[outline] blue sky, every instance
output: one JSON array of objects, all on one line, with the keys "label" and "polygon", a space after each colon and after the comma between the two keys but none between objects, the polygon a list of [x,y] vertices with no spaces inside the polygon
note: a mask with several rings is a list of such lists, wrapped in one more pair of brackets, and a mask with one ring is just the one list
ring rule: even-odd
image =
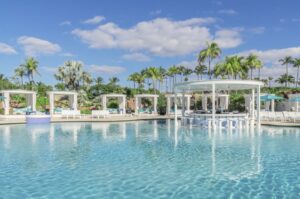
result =
[{"label": "blue sky", "polygon": [[138,0],[119,1],[113,0],[90,1],[68,0],[61,1],[55,0],[42,0],[38,1],[28,0],[21,1],[13,0],[3,0],[0,4],[0,72],[8,76],[13,76],[13,70],[29,56],[35,56],[39,61],[40,75],[35,78],[53,85],[56,81],[53,76],[55,69],[67,60],[78,60],[83,62],[86,70],[91,72],[94,77],[101,76],[106,79],[112,76],[117,76],[125,84],[129,84],[126,80],[129,74],[148,66],[159,66],[168,67],[174,64],[183,64],[189,67],[195,66],[196,56],[207,41],[217,41],[222,48],[224,55],[238,54],[245,55],[251,52],[258,54],[263,61],[265,66],[262,70],[262,76],[277,76],[284,72],[285,68],[279,65],[278,60],[282,57],[288,55],[300,58],[300,14],[298,10],[300,2],[289,0],[283,2],[279,0],[271,1],[264,1],[254,0],[250,1],[222,0],[201,1],[197,0],[174,1],[168,0],[161,1],[157,0],[148,1]]}]

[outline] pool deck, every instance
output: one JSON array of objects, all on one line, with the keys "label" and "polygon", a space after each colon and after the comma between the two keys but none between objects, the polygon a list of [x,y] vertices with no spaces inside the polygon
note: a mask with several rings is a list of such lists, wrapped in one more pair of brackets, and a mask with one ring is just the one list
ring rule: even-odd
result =
[{"label": "pool deck", "polygon": [[300,122],[287,122],[271,121],[261,121],[261,125],[273,126],[286,127],[300,127]]},{"label": "pool deck", "polygon": [[[170,116],[152,115],[148,115],[128,116],[123,116],[119,115],[121,116],[114,116],[103,118],[92,118],[89,116],[84,116],[80,118],[66,118],[56,117],[52,117],[51,120],[52,123],[67,122],[122,122],[131,121],[148,120],[167,119],[173,119],[174,117],[175,116]],[[0,125],[11,124],[24,124],[26,123],[24,118],[12,118],[8,119],[4,119],[0,120]]]}]

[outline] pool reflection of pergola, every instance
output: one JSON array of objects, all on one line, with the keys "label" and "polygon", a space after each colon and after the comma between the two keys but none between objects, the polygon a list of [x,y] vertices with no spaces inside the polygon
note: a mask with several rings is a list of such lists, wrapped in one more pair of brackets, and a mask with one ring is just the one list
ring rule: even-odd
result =
[{"label": "pool reflection of pergola", "polygon": [[1,92],[0,90],[0,95],[2,96],[4,104],[4,115],[9,115],[10,105],[10,96],[13,95],[24,95],[26,99],[27,104],[30,106],[31,110],[32,111],[36,111],[36,92],[32,91],[22,90],[2,90]]},{"label": "pool reflection of pergola", "polygon": [[[224,91],[239,90],[251,90],[251,104],[249,114],[250,112],[250,118],[253,123],[255,115],[255,103],[256,101],[257,109],[256,119],[258,126],[260,123],[260,90],[263,85],[263,82],[250,80],[206,80],[204,81],[194,81],[179,83],[175,85],[175,91],[181,93],[202,92],[211,92],[212,104],[212,113],[206,116],[211,117],[212,127],[215,128],[216,126],[216,99],[217,93],[223,93]],[[177,105],[175,102],[175,120],[177,124]],[[256,93],[256,99],[255,101],[255,91]],[[220,115],[217,116],[220,117]],[[226,115],[223,116],[226,117]]]}]

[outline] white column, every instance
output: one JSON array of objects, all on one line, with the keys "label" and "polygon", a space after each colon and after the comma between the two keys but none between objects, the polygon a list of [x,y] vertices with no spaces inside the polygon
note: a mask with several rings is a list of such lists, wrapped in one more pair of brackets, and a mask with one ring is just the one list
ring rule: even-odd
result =
[{"label": "white column", "polygon": [[212,127],[215,128],[215,84],[212,84]]},{"label": "white column", "polygon": [[4,92],[3,94],[4,98],[4,113],[5,115],[9,115],[10,101],[10,94],[8,92]]},{"label": "white column", "polygon": [[123,111],[122,114],[126,114],[126,96],[123,96],[122,99],[122,107]]},{"label": "white column", "polygon": [[32,111],[34,111],[35,113],[36,109],[36,93],[33,93],[31,97],[31,103]]},{"label": "white column", "polygon": [[167,105],[166,114],[169,115],[170,115],[170,111],[171,113],[170,109],[171,111],[171,100],[170,102],[171,99],[170,98],[172,97],[168,96],[167,97]]},{"label": "white column", "polygon": [[135,100],[135,113],[138,114],[139,102],[138,101],[139,99],[136,95]]},{"label": "white column", "polygon": [[257,89],[257,126],[260,126],[260,102],[261,104],[260,99],[260,86],[258,86]]},{"label": "white column", "polygon": [[154,112],[156,115],[157,111],[157,96],[155,96],[154,99]]},{"label": "white column", "polygon": [[190,110],[190,102],[191,96],[189,94],[187,97],[187,111],[189,114]]},{"label": "white column", "polygon": [[53,93],[49,93],[49,107],[50,111],[49,109],[51,115],[54,114],[54,97]]},{"label": "white column", "polygon": [[73,102],[72,106],[74,110],[77,110],[77,94],[74,94],[73,97]]},{"label": "white column", "polygon": [[181,110],[182,114],[181,112],[182,118],[185,114],[184,115],[185,111],[185,94],[183,91],[181,101],[182,104],[181,105]]},{"label": "white column", "polygon": [[225,109],[228,110],[229,104],[229,95],[226,95],[225,100]]},{"label": "white column", "polygon": [[107,99],[105,95],[103,95],[102,98],[102,110],[106,110],[107,108]]},{"label": "white column", "polygon": [[207,95],[203,94],[202,97],[202,109],[206,111],[207,111]]},{"label": "white column", "polygon": [[254,117],[255,113],[254,115],[255,111],[255,89],[252,89],[252,93],[250,103],[250,109],[251,119],[254,120]]},{"label": "white column", "polygon": [[275,100],[271,100],[271,111],[274,112],[275,112]]}]

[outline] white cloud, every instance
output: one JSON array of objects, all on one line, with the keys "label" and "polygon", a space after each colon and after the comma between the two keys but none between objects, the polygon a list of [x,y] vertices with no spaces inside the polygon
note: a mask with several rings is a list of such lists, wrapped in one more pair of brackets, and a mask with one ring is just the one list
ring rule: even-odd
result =
[{"label": "white cloud", "polygon": [[[116,24],[112,23],[108,23],[101,25],[94,29],[90,30],[76,29],[71,32],[80,38],[83,42],[88,44],[90,48],[103,49],[109,49],[116,48],[129,50],[131,52],[143,51],[143,50],[155,55],[164,56],[171,56],[188,54],[197,51],[205,46],[206,41],[211,41],[213,38],[208,28],[204,26],[215,22],[215,18],[195,18],[179,21],[175,21],[164,18],[158,18],[153,20],[140,22],[131,28],[125,29],[121,28]],[[224,29],[226,30],[219,30],[216,34],[216,39],[222,42],[222,47],[227,48],[235,47],[241,43],[241,39],[238,31],[236,30]]]},{"label": "white cloud", "polygon": [[222,48],[233,48],[239,46],[241,43],[242,45],[242,39],[240,35],[241,29],[220,29],[222,30],[218,30],[215,34],[215,37],[214,41]]},{"label": "white cloud", "polygon": [[221,14],[235,15],[237,14],[237,11],[236,11],[232,9],[227,9],[225,10],[219,10],[218,13]]},{"label": "white cloud", "polygon": [[270,63],[274,64],[278,63],[278,60],[285,57],[285,56],[300,57],[300,47],[289,47],[291,48],[273,49],[265,50],[263,51],[254,49],[247,51],[246,51],[239,53],[240,55],[245,56],[249,55],[251,53],[256,54],[259,58],[263,60],[264,63]]},{"label": "white cloud", "polygon": [[61,56],[66,57],[72,57],[75,56],[71,53],[62,53]]},{"label": "white cloud", "polygon": [[254,34],[263,34],[265,32],[266,28],[262,26],[260,26],[258,27],[250,28],[249,31],[250,32]]},{"label": "white cloud", "polygon": [[97,66],[99,65],[91,65],[90,67],[90,71],[94,73],[103,73],[111,75],[115,75],[123,72],[127,69],[126,68],[118,66],[113,66],[103,65]]},{"label": "white cloud", "polygon": [[95,17],[88,19],[82,22],[82,23],[87,24],[97,24],[103,21],[104,19],[105,21],[105,17],[103,16],[95,16]]},{"label": "white cloud", "polygon": [[35,56],[43,54],[54,54],[60,52],[61,50],[60,46],[58,44],[52,43],[46,40],[41,39],[34,37],[22,36],[17,39],[18,44],[22,45],[26,55],[29,56]]},{"label": "white cloud", "polygon": [[60,23],[60,26],[70,26],[71,24],[71,22],[69,21],[64,21]]},{"label": "white cloud", "polygon": [[150,58],[146,55],[142,53],[132,53],[130,54],[126,54],[122,56],[123,59],[128,60],[138,61],[143,62],[150,61]]},{"label": "white cloud", "polygon": [[0,54],[5,54],[9,55],[13,54],[17,54],[17,51],[11,46],[7,44],[3,43],[0,42]]}]

